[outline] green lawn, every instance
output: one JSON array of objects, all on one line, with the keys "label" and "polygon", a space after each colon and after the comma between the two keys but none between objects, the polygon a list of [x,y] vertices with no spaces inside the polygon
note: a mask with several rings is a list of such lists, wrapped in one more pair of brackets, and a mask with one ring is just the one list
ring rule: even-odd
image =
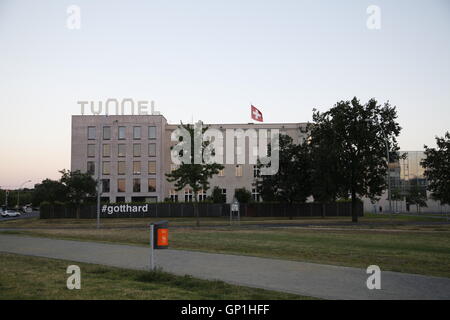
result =
[{"label": "green lawn", "polygon": [[[263,228],[249,229],[227,228],[174,228],[170,229],[169,239],[171,248],[221,253],[225,253],[276,258],[365,268],[371,264],[379,265],[381,269],[401,272],[450,277],[450,225],[440,226],[417,226],[410,227],[400,226],[389,229],[366,229],[360,230],[352,228],[313,230],[306,228]],[[114,242],[141,245],[148,245],[148,232],[147,228],[131,229],[116,229],[41,229],[21,231],[6,231],[10,233],[58,238]]]},{"label": "green lawn", "polygon": [[[202,280],[186,276],[182,277],[159,271],[152,272],[128,270],[89,264],[51,259],[0,253],[0,299],[137,299],[197,299],[201,300],[208,299],[242,300],[249,299],[310,299],[303,296],[227,284],[223,282]],[[81,290],[69,290],[66,286],[66,281],[69,276],[66,272],[67,266],[73,264],[78,265],[81,270]]]}]

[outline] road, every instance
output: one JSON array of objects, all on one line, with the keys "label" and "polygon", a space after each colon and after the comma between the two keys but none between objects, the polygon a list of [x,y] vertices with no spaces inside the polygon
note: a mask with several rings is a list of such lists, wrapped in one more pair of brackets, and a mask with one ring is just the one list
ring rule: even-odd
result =
[{"label": "road", "polygon": [[[385,271],[381,275],[381,290],[369,290],[366,285],[368,276],[364,269],[272,259],[234,255],[208,253],[168,249],[170,250],[155,250],[156,264],[164,270],[179,275],[190,275],[194,277],[212,280],[220,280],[233,284],[286,292],[327,299],[450,299],[450,279]],[[144,247],[91,242],[75,241],[7,235],[0,235],[0,252],[4,252],[37,256],[141,270],[148,269],[149,261],[149,249]]]}]

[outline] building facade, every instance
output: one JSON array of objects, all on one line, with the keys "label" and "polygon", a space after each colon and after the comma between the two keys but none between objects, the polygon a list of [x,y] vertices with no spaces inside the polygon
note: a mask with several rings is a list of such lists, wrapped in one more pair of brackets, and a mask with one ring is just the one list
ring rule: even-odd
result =
[{"label": "building facade", "polygon": [[[194,196],[190,187],[176,192],[173,183],[168,183],[165,175],[176,167],[171,158],[171,147],[178,143],[171,140],[172,132],[178,128],[179,124],[168,124],[165,118],[161,115],[118,115],[114,116],[92,115],[73,115],[72,121],[71,171],[78,170],[91,173],[95,179],[102,179],[102,200],[112,202],[149,202],[162,201],[168,198],[177,201],[192,201]],[[212,188],[216,186],[221,189],[228,202],[232,201],[235,189],[245,188],[251,192],[254,199],[259,201],[260,197],[255,185],[255,178],[258,174],[258,170],[254,165],[250,164],[248,152],[253,152],[247,140],[242,151],[235,142],[233,146],[235,155],[244,152],[246,160],[244,164],[238,164],[238,160],[232,164],[224,164],[224,169],[210,180],[210,189],[198,194],[199,199],[205,199],[210,195]],[[290,135],[296,143],[300,143],[305,137],[306,123],[262,124],[205,124],[209,128],[214,128],[223,132],[225,146],[226,142],[226,130],[277,129],[281,133]],[[225,163],[226,151],[224,147],[222,154]]]},{"label": "building facade", "polygon": [[[112,202],[149,202],[162,201],[168,198],[180,202],[193,200],[194,195],[190,187],[176,192],[173,183],[167,182],[166,175],[177,166],[171,160],[171,147],[178,142],[171,141],[172,132],[178,128],[179,124],[168,124],[166,119],[161,115],[118,115],[114,116],[92,115],[73,115],[72,123],[71,171],[78,170],[91,173],[96,180],[102,179],[102,200]],[[363,199],[365,212],[388,212],[390,207],[393,212],[427,212],[442,213],[450,210],[449,206],[441,206],[439,202],[432,200],[426,189],[426,182],[420,162],[424,155],[421,151],[401,152],[400,160],[389,164],[389,173],[391,184],[391,206],[386,191],[378,202],[373,203],[367,198]],[[244,188],[251,191],[254,201],[262,200],[256,187],[257,168],[248,162],[250,148],[247,140],[243,151],[238,148],[237,143],[233,143],[234,154],[245,153],[245,164],[224,164],[224,169],[210,180],[210,189],[197,195],[201,201],[211,194],[211,190],[216,186],[221,189],[228,203],[233,200],[235,189]],[[306,123],[267,123],[249,124],[205,124],[209,128],[215,128],[224,133],[224,146],[226,142],[225,130],[277,129],[281,133],[287,134],[293,138],[294,143],[301,143],[306,137]],[[422,199],[426,205],[416,204]],[[224,148],[222,156],[226,159],[226,152]]]}]

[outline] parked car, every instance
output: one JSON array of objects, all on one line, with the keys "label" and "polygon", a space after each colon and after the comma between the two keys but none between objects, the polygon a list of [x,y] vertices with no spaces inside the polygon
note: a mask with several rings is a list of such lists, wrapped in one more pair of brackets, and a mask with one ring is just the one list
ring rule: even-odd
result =
[{"label": "parked car", "polygon": [[21,215],[20,212],[14,210],[8,209],[4,211],[1,214],[2,217],[17,217]]}]

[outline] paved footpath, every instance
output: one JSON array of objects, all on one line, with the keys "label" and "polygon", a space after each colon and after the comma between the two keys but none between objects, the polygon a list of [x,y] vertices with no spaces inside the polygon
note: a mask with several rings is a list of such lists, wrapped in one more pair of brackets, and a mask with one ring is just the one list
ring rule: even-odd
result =
[{"label": "paved footpath", "polygon": [[[206,253],[171,249],[155,251],[156,265],[162,267],[166,271],[180,275],[187,274],[197,278],[222,280],[229,283],[328,299],[450,299],[450,279],[383,271],[381,275],[381,290],[369,290],[366,285],[367,275],[364,269],[272,259],[233,255]],[[133,269],[143,270],[148,269],[149,261],[149,249],[144,247],[90,242],[61,240],[7,235],[0,235],[0,252],[14,253],[105,265]]]}]

